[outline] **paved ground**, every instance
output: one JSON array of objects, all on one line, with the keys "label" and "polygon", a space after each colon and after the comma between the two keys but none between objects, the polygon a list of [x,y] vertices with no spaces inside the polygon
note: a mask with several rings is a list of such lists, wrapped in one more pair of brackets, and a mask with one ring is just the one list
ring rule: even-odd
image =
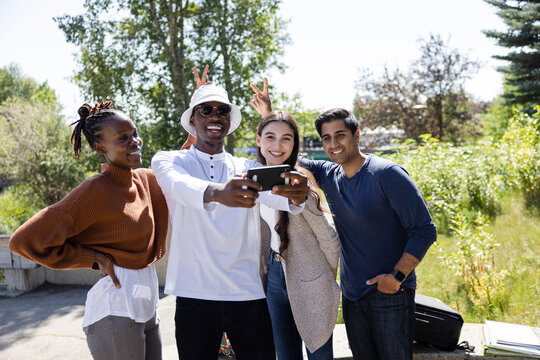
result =
[{"label": "paved ground", "polygon": [[[0,297],[0,360],[52,360],[65,359],[92,360],[90,355],[81,326],[86,295],[89,286],[74,286],[45,284],[30,292],[17,297]],[[442,353],[435,350],[416,346],[414,360],[449,359],[470,359],[470,355],[480,356],[482,351],[480,339],[481,329],[478,324],[465,324],[462,333],[461,340],[468,340],[471,344],[476,346],[475,354],[465,355],[462,351],[446,352]],[[161,321],[161,331],[162,335],[164,360],[178,360],[174,336],[174,317],[175,301],[174,297],[162,294],[158,311]],[[337,325],[334,331],[334,355],[336,359],[352,359],[346,338],[345,330],[343,325]]]},{"label": "paved ground", "polygon": [[[0,297],[0,360],[48,360],[67,359],[88,360],[92,359],[86,344],[85,336],[81,326],[86,295],[89,286],[72,286],[46,284],[30,292],[14,298]],[[175,304],[174,297],[161,294],[160,304],[158,310],[161,321],[164,360],[178,360],[174,335],[174,312]],[[346,358],[350,356],[346,339],[344,328],[337,328],[335,335],[336,357]]]}]

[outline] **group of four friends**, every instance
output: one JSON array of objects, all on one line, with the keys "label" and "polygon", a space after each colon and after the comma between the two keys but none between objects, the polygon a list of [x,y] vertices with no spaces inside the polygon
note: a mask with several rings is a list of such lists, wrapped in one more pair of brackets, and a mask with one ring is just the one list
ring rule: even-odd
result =
[{"label": "group of four friends", "polygon": [[[102,172],[83,182],[59,202],[39,211],[11,236],[10,250],[47,267],[58,269],[95,268],[105,275],[88,291],[83,326],[93,359],[162,359],[158,310],[159,290],[155,262],[164,256],[169,220],[171,236],[164,293],[176,296],[175,331],[179,360],[216,360],[223,332],[226,332],[238,360],[301,359],[303,342],[309,359],[333,359],[332,334],[336,322],[341,289],[343,314],[349,344],[355,359],[412,359],[416,278],[414,270],[436,238],[436,230],[425,203],[407,172],[398,164],[359,150],[359,122],[345,109],[331,109],[314,120],[329,161],[311,160],[299,156],[300,135],[294,119],[286,112],[272,111],[267,79],[261,92],[254,84],[252,104],[262,117],[256,133],[257,159],[238,158],[224,151],[224,139],[241,124],[240,108],[230,102],[224,88],[206,82],[207,66],[200,77],[194,68],[196,88],[188,108],[181,117],[182,126],[190,135],[182,150],[157,152],[152,160],[152,170],[140,168],[142,143],[133,120],[107,102],[82,106],[71,139],[76,156],[80,153],[83,134],[92,149],[103,157]],[[260,184],[241,175],[253,167],[287,164],[294,170],[283,174],[289,182],[262,192]],[[324,192],[329,209],[322,205],[319,188]],[[340,286],[335,282],[339,256]],[[336,229],[327,221],[330,214]]]}]

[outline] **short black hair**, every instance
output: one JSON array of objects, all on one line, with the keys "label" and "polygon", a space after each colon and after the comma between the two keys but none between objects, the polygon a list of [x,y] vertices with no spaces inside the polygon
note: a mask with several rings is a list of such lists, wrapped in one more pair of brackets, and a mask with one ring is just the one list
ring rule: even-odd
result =
[{"label": "short black hair", "polygon": [[354,115],[348,111],[344,109],[340,108],[335,108],[327,111],[320,115],[315,121],[315,126],[319,136],[322,136],[322,124],[330,122],[336,120],[342,120],[346,126],[352,133],[354,135],[359,128],[358,122]]}]

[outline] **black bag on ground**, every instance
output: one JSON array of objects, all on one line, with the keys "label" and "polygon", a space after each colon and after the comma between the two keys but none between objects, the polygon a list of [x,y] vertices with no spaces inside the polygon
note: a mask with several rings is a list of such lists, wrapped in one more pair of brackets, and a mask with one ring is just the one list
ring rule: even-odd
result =
[{"label": "black bag on ground", "polygon": [[419,342],[435,346],[443,350],[451,351],[457,348],[458,343],[463,323],[463,319],[461,315],[438,299],[432,297],[416,294],[415,299],[416,310],[415,311],[415,335],[414,339]]}]

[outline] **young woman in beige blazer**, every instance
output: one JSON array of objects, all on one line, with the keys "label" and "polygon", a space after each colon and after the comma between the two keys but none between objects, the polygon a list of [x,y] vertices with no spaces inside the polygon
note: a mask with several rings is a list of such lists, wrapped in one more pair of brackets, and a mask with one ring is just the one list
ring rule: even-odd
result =
[{"label": "young woman in beige blazer", "polygon": [[[333,359],[332,334],[337,318],[340,290],[335,280],[338,262],[339,244],[337,234],[324,215],[315,182],[310,183],[311,190],[302,213],[295,215],[273,210],[262,205],[255,206],[258,232],[261,239],[261,272],[265,286],[272,324],[277,355],[279,360],[302,360],[302,341],[306,344],[308,359]],[[285,112],[276,112],[264,117],[257,130],[257,160],[266,165],[287,164],[299,171],[309,173],[296,165],[299,146],[298,128],[293,118]]]}]

